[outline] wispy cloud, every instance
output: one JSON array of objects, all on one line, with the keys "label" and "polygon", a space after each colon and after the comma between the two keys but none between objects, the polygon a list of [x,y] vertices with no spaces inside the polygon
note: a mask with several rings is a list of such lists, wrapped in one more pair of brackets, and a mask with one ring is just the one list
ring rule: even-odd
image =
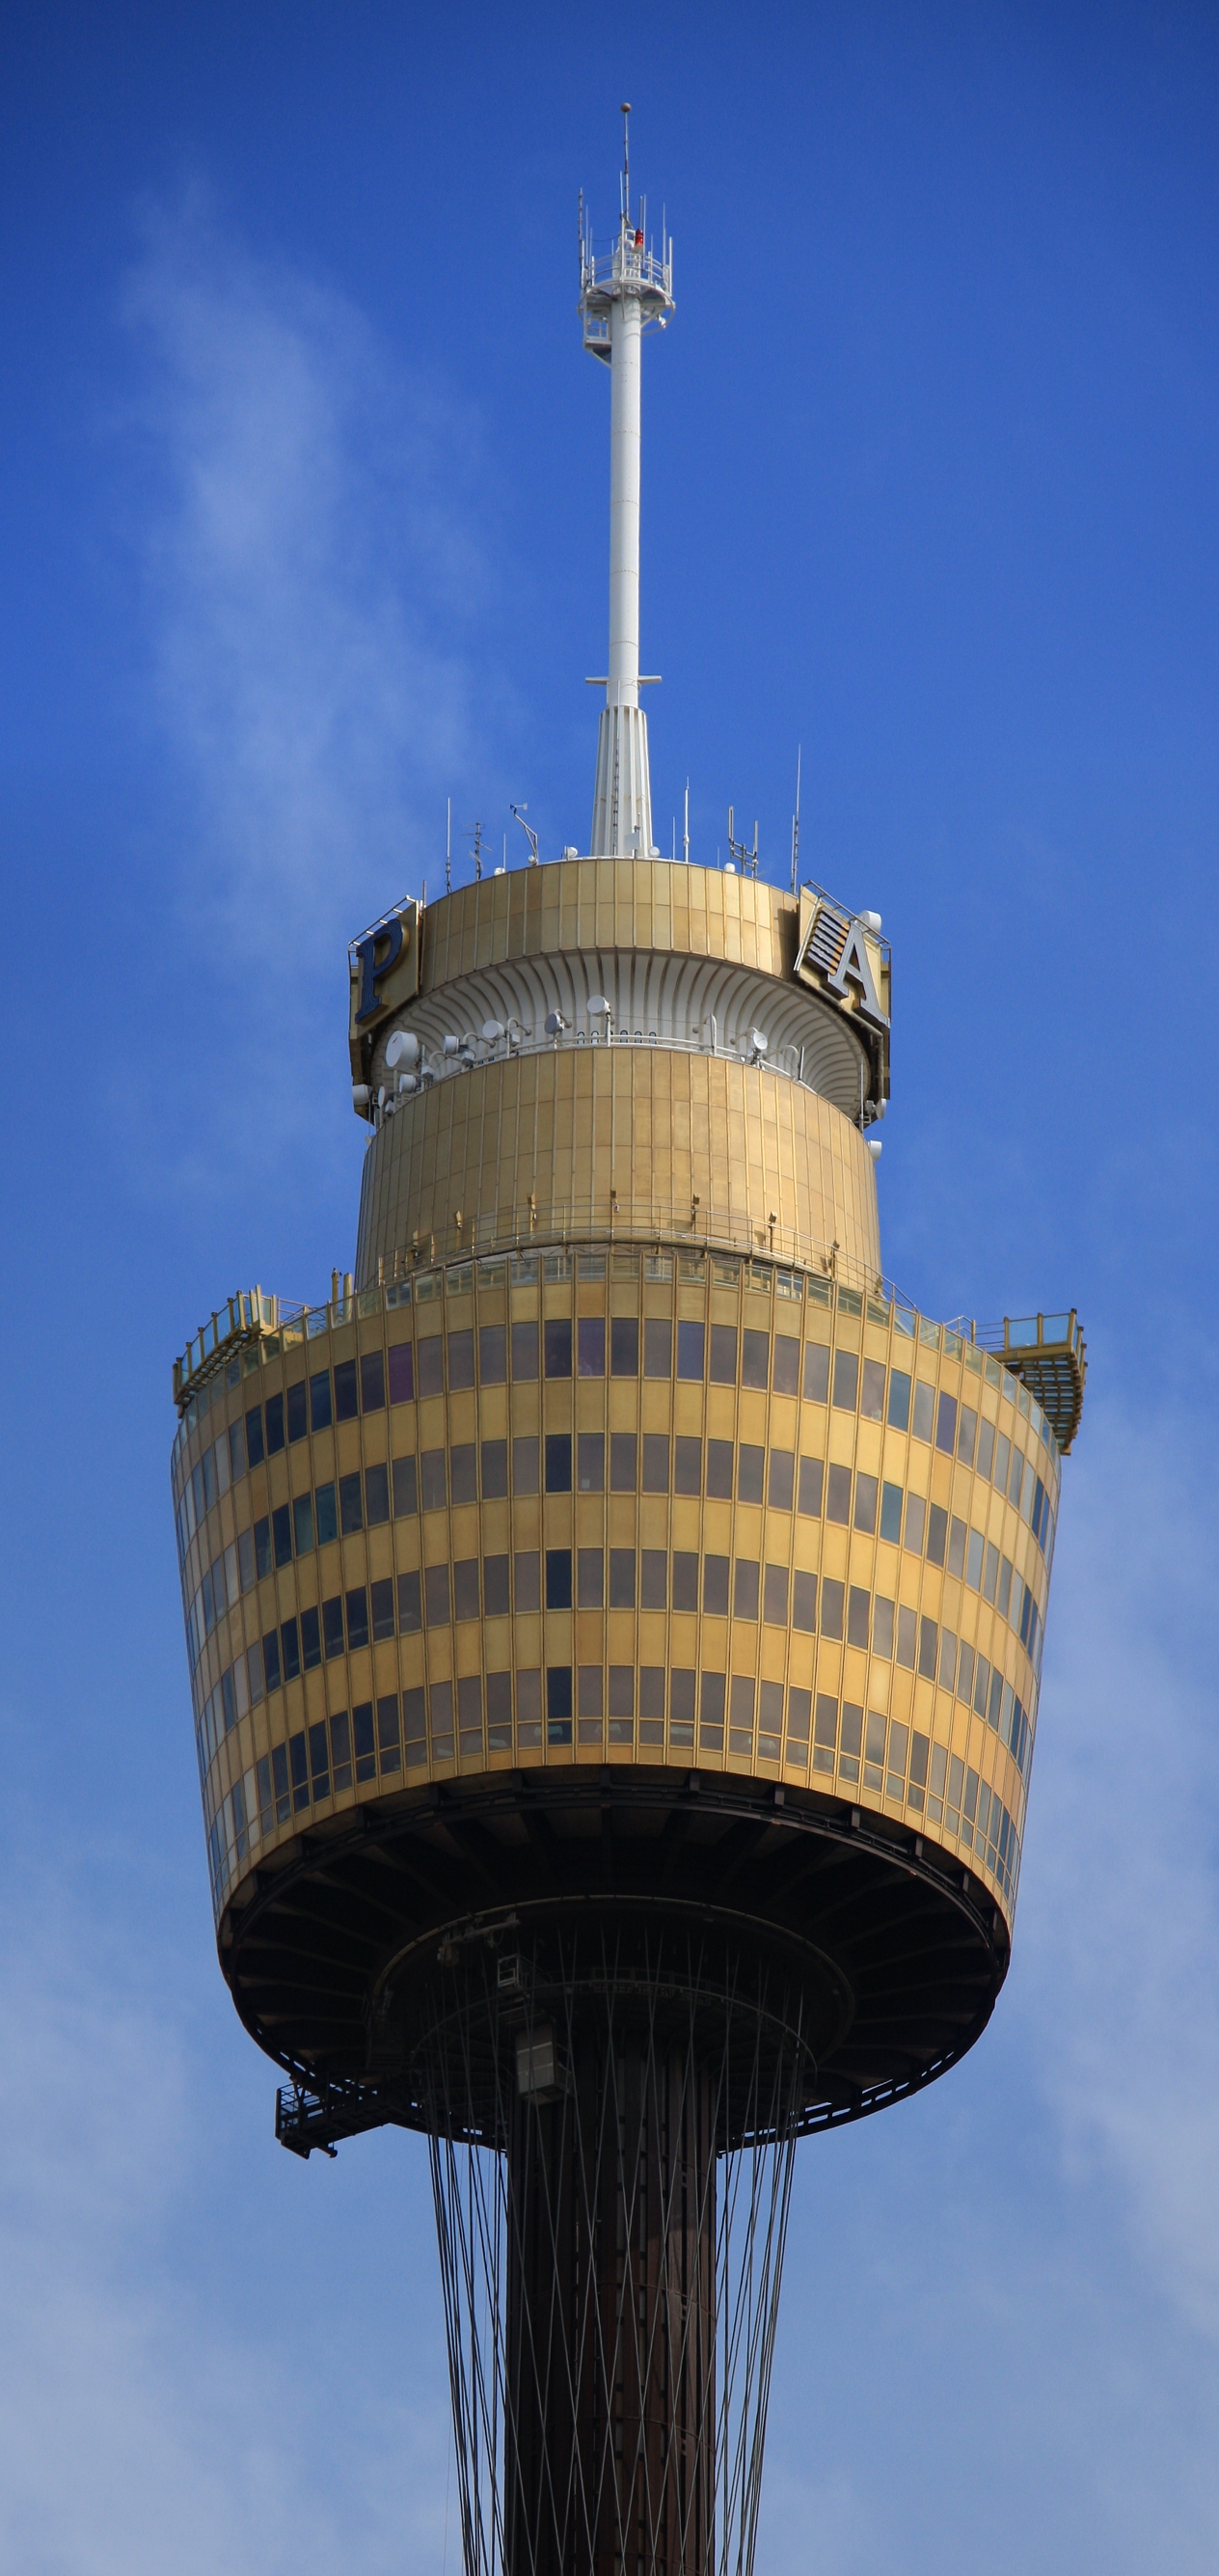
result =
[{"label": "wispy cloud", "polygon": [[124,313],[142,352],[138,415],[148,469],[141,540],[148,585],[157,694],[171,753],[189,781],[198,829],[182,859],[182,894],[216,954],[298,974],[415,878],[437,844],[444,790],[471,754],[470,635],[489,592],[473,490],[482,467],[473,417],[437,384],[407,377],[348,298],[284,263],[252,255],[199,194],[147,220],[144,251],[127,282]]}]

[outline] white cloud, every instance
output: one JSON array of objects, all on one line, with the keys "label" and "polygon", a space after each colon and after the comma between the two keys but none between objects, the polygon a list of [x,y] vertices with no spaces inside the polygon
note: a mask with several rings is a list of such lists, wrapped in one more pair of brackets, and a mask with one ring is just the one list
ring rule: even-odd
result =
[{"label": "white cloud", "polygon": [[151,477],[141,541],[149,584],[158,697],[171,751],[193,783],[199,832],[178,863],[194,929],[235,966],[300,972],[421,876],[438,846],[444,794],[469,761],[471,688],[466,648],[489,584],[474,529],[474,423],[434,385],[403,377],[360,312],[337,291],[242,247],[198,196],[149,222],[143,256],[126,284],[125,314],[142,347],[144,375],[138,410]]}]

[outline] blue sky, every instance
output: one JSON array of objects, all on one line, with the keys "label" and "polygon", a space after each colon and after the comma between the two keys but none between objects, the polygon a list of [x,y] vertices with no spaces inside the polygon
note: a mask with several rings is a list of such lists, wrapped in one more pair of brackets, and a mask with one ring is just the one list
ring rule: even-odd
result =
[{"label": "blue sky", "polygon": [[239,1281],[315,1298],[352,1252],[362,1136],[347,1106],[344,941],[398,893],[442,882],[444,804],[497,839],[524,798],[547,855],[587,838],[605,611],[607,392],[575,319],[576,189],[604,233],[615,205],[619,98],[632,97],[634,170],[676,240],[677,320],[645,358],[643,630],[658,837],[690,788],[694,856],[713,860],[731,801],[782,878],[799,744],[806,871],[883,916],[895,950],[894,1095],[879,1178],[886,1267],[929,1311],[992,1316],[1077,1302],[1090,1337],[1089,1409],[1065,1485],[1013,1973],[990,2032],[966,2066],[920,2101],[801,2152],[775,2385],[761,2561],[778,2576],[806,2568],[1202,2575],[1219,2555],[1219,1938],[1219,1807],[1214,1688],[1216,735],[1218,19],[1204,7],[676,7],[656,18],[381,6],[32,7],[10,0],[3,33],[0,825],[6,924],[3,1319],[0,1994],[7,2104],[0,2164],[0,2563],[41,2576],[457,2568],[437,2279],[423,2150],[384,2136],[302,2168],[272,2142],[273,2074],[238,2028],[213,1959],[167,1483],[171,1356]]}]

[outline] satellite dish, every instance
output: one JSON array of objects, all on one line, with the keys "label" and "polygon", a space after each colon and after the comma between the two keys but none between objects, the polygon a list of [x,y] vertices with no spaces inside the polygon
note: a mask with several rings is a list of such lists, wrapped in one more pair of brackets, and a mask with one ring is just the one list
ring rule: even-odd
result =
[{"label": "satellite dish", "polygon": [[867,1149],[874,1163],[879,1160],[883,1150],[882,1140],[878,1139],[867,1139]]},{"label": "satellite dish", "polygon": [[455,1056],[459,1052],[461,1042],[459,1036],[448,1032],[443,1038],[442,1045],[443,1054],[447,1057]]},{"label": "satellite dish", "polygon": [[413,1032],[398,1030],[391,1034],[386,1047],[385,1060],[388,1071],[396,1071],[417,1065],[421,1054],[420,1040]]},{"label": "satellite dish", "polygon": [[489,1045],[494,1045],[505,1036],[504,1025],[496,1019],[488,1018],[482,1025],[481,1034],[483,1041]]},{"label": "satellite dish", "polygon": [[560,1011],[554,1009],[546,1015],[544,1025],[545,1033],[552,1037],[556,1037],[565,1030],[568,1024]]},{"label": "satellite dish", "polygon": [[858,917],[862,926],[874,934],[879,934],[882,926],[882,917],[877,911],[862,911]]},{"label": "satellite dish", "polygon": [[588,1000],[587,1007],[588,1016],[608,1017],[610,1013],[610,1005],[608,999],[602,995],[595,995]]},{"label": "satellite dish", "polygon": [[769,1041],[766,1035],[755,1028],[751,1031],[750,1044],[755,1056],[763,1056],[768,1052]]}]

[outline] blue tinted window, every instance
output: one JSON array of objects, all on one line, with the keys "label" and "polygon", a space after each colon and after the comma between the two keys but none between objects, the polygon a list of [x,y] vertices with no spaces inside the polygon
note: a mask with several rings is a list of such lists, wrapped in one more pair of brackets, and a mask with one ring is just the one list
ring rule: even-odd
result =
[{"label": "blue tinted window", "polygon": [[957,1405],[955,1397],[945,1391],[939,1394],[936,1431],[936,1447],[952,1455],[956,1445]]},{"label": "blue tinted window", "polygon": [[[365,1478],[365,1497],[367,1522],[370,1527],[379,1525],[389,1520],[389,1496],[388,1467],[383,1463],[367,1467]],[[461,1499],[455,1494],[454,1499]]]},{"label": "blue tinted window", "polygon": [[569,1493],[572,1489],[572,1443],[570,1433],[546,1434],[545,1443],[545,1490],[549,1493]]},{"label": "blue tinted window", "polygon": [[312,1375],[309,1382],[312,1429],[316,1431],[329,1427],[332,1421],[332,1409],[330,1375],[327,1369]]},{"label": "blue tinted window", "polygon": [[290,1619],[281,1623],[280,1636],[284,1676],[285,1680],[297,1677],[300,1671],[299,1640],[296,1619]]},{"label": "blue tinted window", "polygon": [[360,1365],[361,1410],[366,1413],[385,1408],[385,1392],[384,1353],[380,1348],[361,1354]]},{"label": "blue tinted window", "polygon": [[307,1428],[307,1398],[305,1381],[301,1380],[287,1388],[287,1423],[288,1439],[291,1444],[306,1436]]},{"label": "blue tinted window", "polygon": [[332,1659],[344,1653],[344,1628],[342,1598],[339,1594],[324,1601],[322,1611],[326,1659]]},{"label": "blue tinted window", "polygon": [[882,1490],[880,1532],[881,1538],[896,1544],[900,1543],[902,1500],[902,1487],[885,1481]]},{"label": "blue tinted window", "polygon": [[546,1608],[551,1609],[568,1609],[572,1607],[572,1553],[570,1548],[546,1550]]},{"label": "blue tinted window", "polygon": [[572,1741],[572,1710],[573,1702],[572,1673],[569,1667],[547,1669],[547,1737],[551,1744],[566,1744]]},{"label": "blue tinted window", "polygon": [[265,1408],[266,1448],[268,1455],[276,1453],[284,1448],[284,1408],[282,1392],[268,1397]]},{"label": "blue tinted window", "polygon": [[330,1761],[328,1731],[324,1721],[319,1721],[309,1727],[309,1750],[313,1798],[319,1799],[330,1795]]},{"label": "blue tinted window", "polygon": [[890,1372],[888,1403],[888,1423],[898,1431],[905,1431],[909,1428],[910,1410],[911,1378],[908,1373],[895,1369]]},{"label": "blue tinted window", "polygon": [[292,1551],[290,1506],[285,1504],[276,1508],[272,1516],[275,1562],[278,1567],[291,1561]]},{"label": "blue tinted window", "polygon": [[303,1730],[289,1739],[288,1749],[292,1783],[293,1805],[298,1810],[308,1804],[308,1783],[305,1738]]},{"label": "blue tinted window", "polygon": [[334,1370],[335,1419],[341,1421],[356,1417],[358,1409],[356,1363],[352,1359],[336,1363]]},{"label": "blue tinted window", "polygon": [[310,1552],[314,1546],[313,1505],[311,1493],[295,1497],[293,1504],[293,1527],[295,1552],[298,1556]]},{"label": "blue tinted window", "polygon": [[307,1671],[319,1665],[322,1659],[319,1620],[319,1614],[316,1606],[303,1609],[300,1615],[302,1653],[303,1666]]},{"label": "blue tinted window", "polygon": [[261,1579],[271,1572],[272,1564],[270,1522],[265,1515],[254,1524],[253,1535],[257,1578]]},{"label": "blue tinted window", "polygon": [[349,1649],[353,1650],[369,1645],[369,1620],[367,1591],[363,1586],[347,1591],[346,1604]]},{"label": "blue tinted window", "polygon": [[546,1377],[570,1377],[572,1373],[572,1327],[570,1319],[547,1318],[543,1328],[544,1372]]},{"label": "blue tinted window", "polygon": [[336,1488],[332,1481],[316,1489],[315,1498],[316,1528],[318,1545],[322,1546],[334,1540],[337,1536]]},{"label": "blue tinted window", "polygon": [[363,1527],[361,1478],[357,1471],[343,1477],[339,1481],[340,1526],[343,1534],[354,1534]]},{"label": "blue tinted window", "polygon": [[262,1639],[262,1649],[267,1692],[281,1688],[281,1666],[278,1633],[273,1630]]},{"label": "blue tinted window", "polygon": [[261,1407],[255,1406],[245,1415],[246,1444],[248,1460],[251,1467],[261,1462],[264,1456],[263,1424]]},{"label": "blue tinted window", "polygon": [[677,1329],[677,1376],[682,1379],[703,1379],[705,1372],[705,1325],[700,1321],[680,1320]]}]

